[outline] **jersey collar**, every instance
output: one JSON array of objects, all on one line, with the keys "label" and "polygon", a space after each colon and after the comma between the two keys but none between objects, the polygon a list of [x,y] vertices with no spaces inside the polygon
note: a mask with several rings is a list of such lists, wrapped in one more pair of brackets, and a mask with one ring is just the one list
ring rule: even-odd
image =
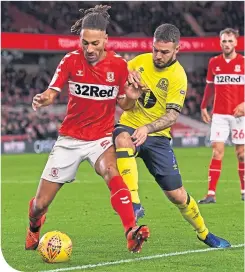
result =
[{"label": "jersey collar", "polygon": [[170,67],[171,66],[178,61],[177,60],[176,58],[175,60],[174,60],[165,67],[164,68]]}]

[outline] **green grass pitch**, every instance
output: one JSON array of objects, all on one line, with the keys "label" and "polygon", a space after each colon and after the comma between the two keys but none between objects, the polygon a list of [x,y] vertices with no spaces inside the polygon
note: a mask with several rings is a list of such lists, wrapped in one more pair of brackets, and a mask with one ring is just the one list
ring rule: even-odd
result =
[{"label": "green grass pitch", "polygon": [[[110,205],[109,192],[102,179],[96,175],[87,162],[81,164],[78,172],[76,181],[63,187],[50,207],[45,225],[40,234],[53,230],[59,230],[68,234],[73,242],[73,253],[70,261],[62,264],[47,264],[42,261],[36,251],[24,251],[24,244],[26,229],[28,223],[27,212],[29,199],[35,195],[37,185],[48,155],[24,154],[26,155],[2,155],[2,252],[8,264],[20,271],[41,271],[80,266],[155,255],[159,254],[179,252],[191,250],[205,249],[208,247],[199,241],[191,227],[182,218],[177,208],[167,200],[143,164],[141,160],[138,160],[140,183],[140,194],[142,202],[146,210],[146,215],[139,223],[150,225],[151,235],[149,240],[144,246],[141,254],[130,254],[126,248],[126,242],[119,217],[115,214]],[[237,167],[237,163],[233,147],[226,148],[222,172],[218,187],[216,204],[200,206],[201,212],[205,219],[207,225],[212,232],[229,240],[232,245],[244,244],[244,204],[241,200]],[[227,250],[212,251],[160,258],[87,269],[89,271],[118,272],[136,272],[140,271],[153,272],[164,271],[173,272],[184,271],[205,272],[244,271],[244,248],[232,248]],[[207,189],[207,171],[211,154],[211,148],[176,148],[175,151],[181,172],[184,185],[189,193],[197,200],[203,197]]]}]

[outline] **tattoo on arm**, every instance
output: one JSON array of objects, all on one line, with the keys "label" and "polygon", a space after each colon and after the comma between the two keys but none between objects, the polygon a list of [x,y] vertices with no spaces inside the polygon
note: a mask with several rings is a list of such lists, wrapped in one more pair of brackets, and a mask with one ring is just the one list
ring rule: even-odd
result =
[{"label": "tattoo on arm", "polygon": [[179,112],[173,109],[167,109],[166,114],[160,117],[160,118],[153,122],[145,126],[148,128],[149,133],[157,132],[170,127],[175,123],[179,115]]}]

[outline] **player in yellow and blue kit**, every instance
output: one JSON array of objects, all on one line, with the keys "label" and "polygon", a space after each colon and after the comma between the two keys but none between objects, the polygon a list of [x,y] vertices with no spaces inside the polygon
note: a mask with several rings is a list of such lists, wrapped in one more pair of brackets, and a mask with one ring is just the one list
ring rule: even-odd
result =
[{"label": "player in yellow and blue kit", "polygon": [[114,142],[116,147],[117,157],[117,162],[120,173],[131,192],[132,200],[136,217],[138,218],[143,216],[143,209],[141,205],[138,193],[138,179],[137,166],[135,158],[136,155],[142,158],[146,166],[168,198],[173,203],[178,207],[183,217],[193,226],[196,231],[198,238],[210,247],[221,247],[223,248],[231,246],[229,242],[212,234],[205,225],[203,218],[200,213],[196,202],[186,191],[182,184],[182,181],[175,156],[170,144],[171,136],[170,131],[171,127],[176,121],[183,106],[187,88],[187,78],[184,70],[176,58],[179,48],[180,33],[178,28],[170,24],[163,24],[157,28],[154,34],[153,47],[153,53],[142,54],[129,61],[128,66],[130,73],[128,79],[128,85],[124,88],[133,88],[138,95],[138,99],[129,110],[123,113],[114,131]]}]

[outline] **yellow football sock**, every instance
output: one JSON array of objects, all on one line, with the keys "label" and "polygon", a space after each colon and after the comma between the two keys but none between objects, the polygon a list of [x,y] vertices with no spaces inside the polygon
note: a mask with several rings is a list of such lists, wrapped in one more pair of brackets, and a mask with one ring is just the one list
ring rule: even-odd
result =
[{"label": "yellow football sock", "polygon": [[139,204],[140,202],[138,191],[138,173],[136,160],[134,154],[134,150],[131,148],[118,148],[117,150],[116,148],[117,158],[117,164],[120,174],[123,178],[124,181],[128,187],[131,193],[132,201],[134,203],[135,203]]},{"label": "yellow football sock", "polygon": [[196,231],[197,234],[200,239],[205,240],[206,237],[209,232],[209,231],[204,222],[204,220],[200,213],[199,209],[196,202],[192,197],[188,195],[187,202],[188,203],[184,204],[176,205],[179,209],[183,217],[193,226]]}]

